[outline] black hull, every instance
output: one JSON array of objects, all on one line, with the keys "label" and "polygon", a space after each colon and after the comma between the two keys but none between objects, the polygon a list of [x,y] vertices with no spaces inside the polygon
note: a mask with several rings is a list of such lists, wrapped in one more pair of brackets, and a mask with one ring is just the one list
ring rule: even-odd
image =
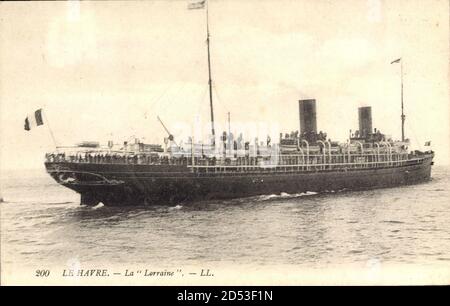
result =
[{"label": "black hull", "polygon": [[[81,204],[88,205],[95,205],[101,202],[106,205],[117,206],[140,205],[161,205],[200,200],[239,198],[267,194],[315,192],[366,189],[389,187],[420,183],[429,180],[431,175],[432,155],[418,164],[382,168],[337,170],[304,171],[280,173],[257,171],[252,173],[242,172],[193,173],[185,166],[109,164],[69,163],[64,162],[56,163],[45,163],[47,170],[58,183],[81,194]],[[77,180],[66,180],[70,176],[75,176]]]}]

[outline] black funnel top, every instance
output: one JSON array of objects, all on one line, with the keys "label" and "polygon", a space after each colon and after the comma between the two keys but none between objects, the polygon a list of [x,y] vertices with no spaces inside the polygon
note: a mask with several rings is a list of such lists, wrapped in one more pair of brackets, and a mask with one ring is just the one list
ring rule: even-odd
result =
[{"label": "black funnel top", "polygon": [[361,137],[365,137],[371,134],[372,134],[372,119],[371,108],[370,106],[368,107],[360,107],[358,108],[359,128],[359,132],[361,136]]},{"label": "black funnel top", "polygon": [[299,100],[300,125],[300,128],[301,134],[308,133],[312,133],[316,134],[317,132],[316,109],[316,103],[315,99],[309,99],[305,100]]}]

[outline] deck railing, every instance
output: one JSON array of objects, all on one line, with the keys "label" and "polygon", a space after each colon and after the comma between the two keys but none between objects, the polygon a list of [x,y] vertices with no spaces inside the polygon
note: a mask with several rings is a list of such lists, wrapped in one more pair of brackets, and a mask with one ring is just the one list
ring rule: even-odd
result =
[{"label": "deck railing", "polygon": [[74,156],[73,155],[67,156],[63,154],[47,154],[46,158],[47,162],[66,163],[107,164],[154,165],[176,165],[188,167],[191,171],[196,173],[211,172],[245,172],[251,171],[266,172],[286,172],[339,170],[390,167],[418,164],[423,162],[424,156],[405,153],[391,153],[379,153],[327,154],[303,154],[275,155],[268,157],[252,157],[222,158],[200,157],[191,156],[171,158],[166,156],[142,155],[143,156],[136,155],[132,156],[128,155],[90,155],[90,154]]},{"label": "deck railing", "polygon": [[206,166],[200,165],[188,165],[192,172],[198,173],[221,172],[225,173],[228,172],[297,172],[320,171],[335,171],[339,170],[344,171],[352,169],[369,169],[376,168],[395,167],[399,166],[421,164],[426,157],[419,158],[414,158],[406,160],[385,161],[360,163],[322,163],[281,165],[283,164],[273,165],[211,165]]}]

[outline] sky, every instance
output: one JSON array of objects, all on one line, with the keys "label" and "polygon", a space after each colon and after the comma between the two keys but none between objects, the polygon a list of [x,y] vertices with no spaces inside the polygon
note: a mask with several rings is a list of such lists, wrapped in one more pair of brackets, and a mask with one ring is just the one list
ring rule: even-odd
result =
[{"label": "sky", "polygon": [[[288,132],[299,129],[298,99],[316,98],[318,127],[334,140],[346,141],[350,129],[357,130],[357,107],[372,106],[373,126],[396,139],[401,138],[400,111],[400,65],[389,62],[401,57],[403,62],[406,133],[413,146],[423,150],[424,141],[430,141],[436,154],[436,164],[449,164],[449,1],[394,0],[345,0],[339,1],[309,0],[209,0],[214,107],[217,135],[227,129],[227,113],[231,113],[231,130],[236,133],[243,131],[245,137],[272,135],[275,140],[279,132]],[[191,135],[206,139],[209,127],[208,76],[207,72],[205,10],[187,10],[188,1],[181,0],[163,1],[125,1],[0,3],[0,169],[43,168],[43,154],[56,148],[49,131],[52,130],[57,145],[72,145],[80,141],[121,142],[137,138],[148,143],[162,143],[166,133],[158,121],[158,115],[179,141]],[[43,108],[45,125],[27,132],[23,128],[25,117],[39,108]]]}]

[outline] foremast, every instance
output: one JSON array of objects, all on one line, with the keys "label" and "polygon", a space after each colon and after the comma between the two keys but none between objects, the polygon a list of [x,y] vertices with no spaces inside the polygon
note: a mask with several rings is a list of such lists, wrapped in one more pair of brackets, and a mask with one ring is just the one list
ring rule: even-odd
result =
[{"label": "foremast", "polygon": [[401,139],[403,143],[405,140],[405,130],[404,132],[405,119],[406,117],[404,113],[404,102],[403,83],[403,63],[402,58],[399,58],[391,62],[391,64],[398,63],[400,63],[400,72],[401,92]]},{"label": "foremast", "polygon": [[215,147],[215,137],[214,116],[213,104],[212,83],[211,63],[210,48],[210,41],[209,20],[209,15],[208,0],[204,0],[204,2],[203,2],[206,7],[206,20],[207,40],[206,38],[207,46],[208,70],[208,78],[209,76],[208,82],[209,92],[210,110],[211,122],[212,142],[212,146]]}]

